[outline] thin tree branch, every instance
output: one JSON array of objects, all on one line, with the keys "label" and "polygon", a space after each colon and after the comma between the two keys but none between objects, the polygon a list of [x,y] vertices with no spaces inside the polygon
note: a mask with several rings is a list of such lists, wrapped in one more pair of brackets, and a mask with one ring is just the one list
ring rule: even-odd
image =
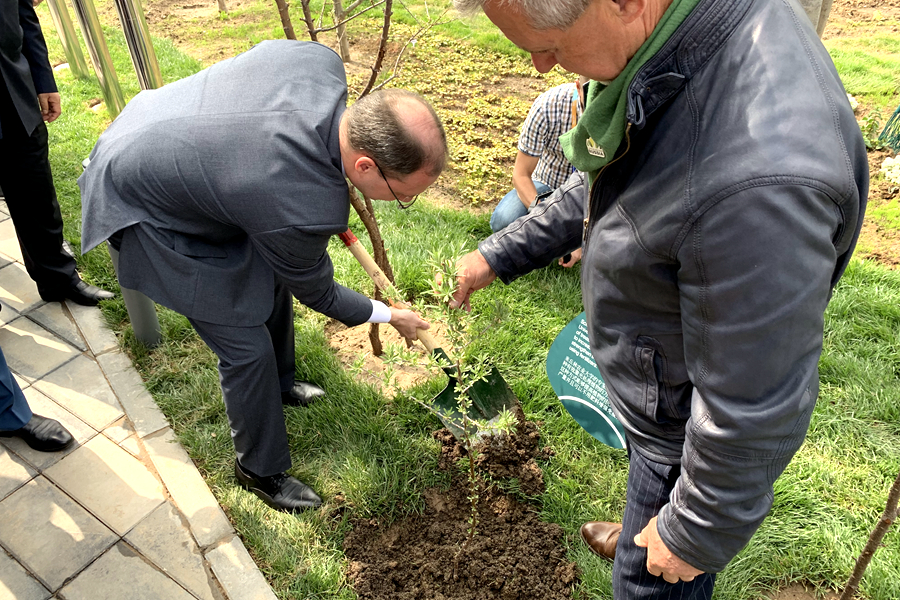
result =
[{"label": "thin tree branch", "polygon": [[[335,29],[345,24],[355,18],[376,7],[381,4],[386,2],[386,0],[380,0],[372,5],[351,16],[332,26],[325,28],[319,28],[315,29],[315,32],[318,33],[330,31]],[[349,12],[350,9],[345,9],[345,12]]]},{"label": "thin tree branch", "polygon": [[850,600],[855,596],[864,573],[880,544],[889,527],[898,516],[898,501],[900,501],[900,472],[890,490],[885,509],[878,523],[872,532],[866,545],[861,554],[858,558],[853,572],[839,600]]},{"label": "thin tree branch", "polygon": [[428,23],[413,34],[405,43],[398,54],[391,72],[391,75],[370,90],[375,91],[381,89],[392,80],[399,75],[401,68],[401,62],[403,54],[407,48],[412,42],[420,37],[424,33],[436,26],[443,23],[439,20],[447,11],[446,9],[436,20]]},{"label": "thin tree branch", "polygon": [[355,1],[348,5],[349,6],[344,7],[344,12],[350,12],[356,8],[363,3],[364,0],[355,0]]},{"label": "thin tree branch", "polygon": [[372,67],[372,72],[368,81],[364,89],[359,98],[363,97],[369,93],[374,85],[382,66],[386,50],[391,22],[393,0],[385,0],[384,11],[384,19],[382,29],[382,34],[376,59]]}]

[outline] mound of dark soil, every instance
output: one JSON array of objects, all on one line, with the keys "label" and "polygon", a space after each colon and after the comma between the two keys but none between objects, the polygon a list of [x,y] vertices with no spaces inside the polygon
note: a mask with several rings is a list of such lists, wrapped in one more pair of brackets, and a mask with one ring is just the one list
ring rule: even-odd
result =
[{"label": "mound of dark soil", "polygon": [[[476,536],[465,546],[471,509],[468,480],[453,463],[467,454],[446,429],[434,434],[442,443],[441,468],[456,470],[449,490],[434,488],[425,492],[426,506],[423,514],[409,517],[386,527],[370,519],[358,521],[345,539],[344,550],[351,562],[348,575],[361,600],[486,600],[490,599],[543,600],[569,599],[578,575],[576,565],[567,561],[562,543],[565,534],[557,524],[541,522],[534,506],[520,502],[484,480],[480,482]],[[477,469],[496,478],[516,477],[525,494],[540,494],[543,490],[542,473],[534,458],[539,454],[537,425],[521,419],[516,434],[496,436],[485,441],[480,451]]]}]

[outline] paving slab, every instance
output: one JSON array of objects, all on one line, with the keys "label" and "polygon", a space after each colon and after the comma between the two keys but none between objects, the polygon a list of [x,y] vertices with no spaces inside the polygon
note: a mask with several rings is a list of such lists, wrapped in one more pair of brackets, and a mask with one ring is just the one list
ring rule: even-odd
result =
[{"label": "paving slab", "polygon": [[[4,325],[9,322],[20,316],[20,314],[11,307],[0,300],[0,326]],[[3,266],[4,265],[0,264],[0,269],[1,271]],[[0,272],[0,276],[2,276],[2,271]],[[0,263],[3,262],[0,258]],[[1,291],[0,295],[2,295]]]},{"label": "paving slab", "polygon": [[81,351],[87,350],[87,346],[77,328],[74,320],[64,308],[62,303],[56,302],[50,302],[31,310],[27,316]]},{"label": "paving slab", "polygon": [[119,542],[62,589],[59,594],[67,600],[121,600],[125,597],[129,600],[195,600],[192,595],[148,562],[125,543]]},{"label": "paving slab", "polygon": [[103,432],[109,439],[118,444],[135,433],[133,428],[126,417],[122,417],[108,427],[103,430]]},{"label": "paving slab", "polygon": [[32,384],[28,381],[27,381],[21,377],[13,373],[13,376],[16,381],[19,385],[20,389],[24,390],[25,388],[30,386]]},{"label": "paving slab", "polygon": [[118,443],[119,447],[128,452],[136,458],[140,458],[142,450],[142,447],[139,439],[136,434],[124,439]]},{"label": "paving slab", "polygon": [[44,475],[48,478],[117,533],[123,535],[165,501],[164,487],[143,464],[104,436],[97,436],[65,458],[44,471]]},{"label": "paving slab", "polygon": [[0,300],[20,313],[25,312],[40,305],[44,302],[40,297],[36,285],[31,279],[23,265],[19,263],[12,263],[0,269],[0,279],[4,283],[0,288]]},{"label": "paving slab", "polygon": [[38,379],[77,356],[79,352],[73,347],[27,318],[20,317],[0,328],[0,343],[10,369],[29,381]]},{"label": "paving slab", "polygon": [[82,306],[67,300],[66,305],[75,321],[92,353],[98,355],[116,349],[118,345],[115,335],[108,328],[100,310],[95,307]]},{"label": "paving slab", "polygon": [[36,476],[37,472],[22,459],[9,451],[4,447],[0,445],[0,501],[4,498]]},{"label": "paving slab", "polygon": [[12,219],[5,219],[0,222],[0,253],[13,260],[23,263],[24,261]]},{"label": "paving slab", "polygon": [[166,502],[137,525],[125,538],[132,546],[164,572],[201,600],[214,600],[213,587],[206,573],[201,553],[190,533],[187,523],[183,521],[182,516],[171,502]]},{"label": "paving slab", "polygon": [[124,416],[123,410],[98,364],[93,360],[83,355],[79,355],[33,384],[34,387],[71,412],[95,429],[102,430]]},{"label": "paving slab", "polygon": [[52,594],[35,579],[17,562],[5,552],[0,549],[0,598],[7,600],[47,600]]},{"label": "paving slab", "polygon": [[204,548],[231,535],[233,531],[230,523],[206,484],[181,445],[177,442],[171,429],[167,428],[161,432],[143,439],[149,457],[166,486],[171,496],[189,523],[194,536],[200,546]]},{"label": "paving slab", "polygon": [[59,421],[75,437],[75,443],[65,450],[57,452],[40,452],[32,449],[23,441],[17,438],[0,438],[1,443],[21,457],[38,470],[43,470],[56,463],[98,434],[94,429],[32,387],[22,390],[33,413]]},{"label": "paving slab", "polygon": [[119,400],[138,435],[142,438],[169,426],[168,422],[145,387],[140,377],[133,367],[129,358],[119,350],[97,356],[97,360]]},{"label": "paving slab", "polygon": [[117,536],[92,515],[40,475],[15,492],[0,503],[0,543],[51,591],[55,591],[67,578],[81,570],[115,542]]},{"label": "paving slab", "polygon": [[245,600],[277,600],[276,596],[255,564],[239,538],[235,537],[230,542],[223,544],[208,552],[206,557],[217,579],[229,598]]}]

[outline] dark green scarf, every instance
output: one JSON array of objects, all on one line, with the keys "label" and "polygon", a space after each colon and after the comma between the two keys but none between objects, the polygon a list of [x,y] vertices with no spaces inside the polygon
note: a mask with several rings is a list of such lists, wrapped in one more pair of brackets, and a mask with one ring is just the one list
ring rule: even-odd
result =
[{"label": "dark green scarf", "polygon": [[593,82],[589,87],[589,95],[583,115],[574,128],[559,138],[566,158],[580,171],[591,173],[591,181],[595,178],[597,172],[612,159],[624,136],[626,127],[627,90],[635,75],[642,66],[657,53],[698,4],[700,0],[673,0],[652,33],[627,64],[622,73],[606,86]]}]

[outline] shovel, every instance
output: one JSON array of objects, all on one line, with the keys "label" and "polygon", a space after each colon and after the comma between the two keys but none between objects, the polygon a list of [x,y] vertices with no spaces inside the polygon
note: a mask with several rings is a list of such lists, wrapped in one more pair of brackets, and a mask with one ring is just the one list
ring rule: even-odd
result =
[{"label": "shovel", "polygon": [[[469,434],[480,437],[491,432],[491,425],[495,424],[503,410],[513,410],[518,404],[517,399],[497,369],[493,366],[487,376],[476,382],[468,391],[472,406],[468,409]],[[432,335],[424,329],[418,329],[417,338],[436,358],[449,378],[447,385],[429,404],[442,422],[457,440],[463,441],[465,437],[464,424],[464,416],[459,411],[456,395],[456,369],[444,350],[438,347]],[[350,229],[338,236],[359,262],[378,288],[384,292],[392,292],[393,286]],[[479,431],[472,421],[487,423],[490,427]],[[409,308],[401,303],[395,303],[396,308]]]}]

